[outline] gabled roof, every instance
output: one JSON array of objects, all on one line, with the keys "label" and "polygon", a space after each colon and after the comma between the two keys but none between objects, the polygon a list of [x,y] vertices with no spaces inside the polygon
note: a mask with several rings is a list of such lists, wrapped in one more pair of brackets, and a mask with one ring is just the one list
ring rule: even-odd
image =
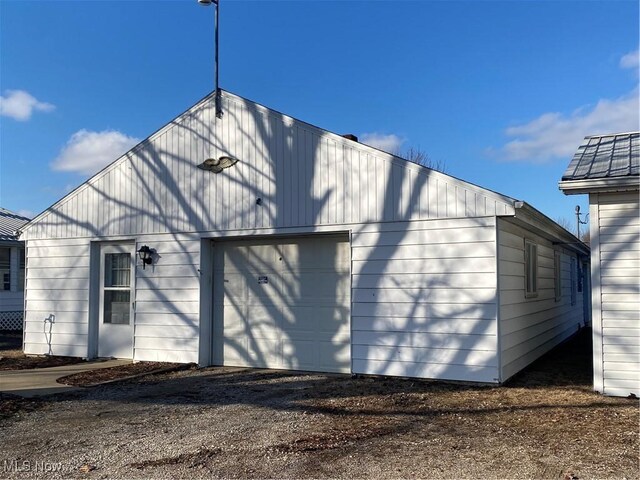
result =
[{"label": "gabled roof", "polygon": [[[214,94],[209,95],[61,199],[22,228],[22,239],[85,237],[103,239],[118,235],[130,237],[143,233],[214,232],[218,235],[230,230],[256,231],[263,229],[443,218],[522,215],[527,205],[512,198],[414,163],[301,121],[226,91],[221,91],[225,115],[220,119],[214,116]],[[239,167],[217,177],[196,167],[205,159],[222,155],[240,156]],[[566,231],[567,238],[555,231],[555,222],[539,214],[546,231],[568,243],[578,241]],[[262,209],[255,214],[256,197],[261,200]]]},{"label": "gabled roof", "polygon": [[562,177],[559,188],[567,193],[579,193],[607,189],[634,187],[639,184],[640,168],[640,132],[635,132],[616,134],[589,136],[584,139]]},{"label": "gabled roof", "polygon": [[29,218],[20,215],[0,207],[0,241],[17,241],[18,237],[15,232],[29,221]]}]

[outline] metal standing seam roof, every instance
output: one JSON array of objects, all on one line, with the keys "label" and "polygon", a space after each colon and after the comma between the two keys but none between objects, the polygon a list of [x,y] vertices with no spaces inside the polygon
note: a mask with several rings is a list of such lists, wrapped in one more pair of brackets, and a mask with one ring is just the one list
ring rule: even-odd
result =
[{"label": "metal standing seam roof", "polygon": [[27,223],[30,219],[0,207],[0,241],[17,241],[18,239],[14,232]]},{"label": "metal standing seam roof", "polygon": [[562,177],[562,181],[595,179],[616,178],[640,175],[640,132],[630,132],[630,133],[590,136],[585,137],[584,142],[578,149]]}]

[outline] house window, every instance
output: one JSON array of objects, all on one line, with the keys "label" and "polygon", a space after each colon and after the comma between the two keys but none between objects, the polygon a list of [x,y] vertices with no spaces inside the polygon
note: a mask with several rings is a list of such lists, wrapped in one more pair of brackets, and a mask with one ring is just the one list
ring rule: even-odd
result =
[{"label": "house window", "polygon": [[557,302],[561,300],[562,294],[562,280],[561,275],[562,277],[561,266],[561,252],[555,252],[554,257],[554,283],[555,301]]},{"label": "house window", "polygon": [[0,290],[9,291],[11,288],[11,248],[0,248]]},{"label": "house window", "polygon": [[580,267],[582,266],[579,263],[577,266],[577,289],[578,293],[582,293],[583,291],[583,284],[584,280],[585,272],[584,266]]},{"label": "house window", "polygon": [[571,304],[572,306],[576,304],[577,296],[577,263],[575,258],[571,258],[570,282],[571,288]]},{"label": "house window", "polygon": [[23,291],[25,286],[25,251],[22,247],[19,251],[19,259],[18,282],[18,291]]},{"label": "house window", "polygon": [[525,297],[534,297],[538,295],[537,287],[538,273],[537,244],[525,240]]},{"label": "house window", "polygon": [[103,323],[114,324],[130,324],[130,301],[131,295],[130,291],[131,283],[131,255],[128,253],[105,254],[104,304]]}]

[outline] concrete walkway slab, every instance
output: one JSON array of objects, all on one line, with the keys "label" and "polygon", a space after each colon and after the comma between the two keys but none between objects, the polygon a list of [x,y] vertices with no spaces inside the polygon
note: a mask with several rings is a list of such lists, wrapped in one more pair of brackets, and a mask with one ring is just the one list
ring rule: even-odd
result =
[{"label": "concrete walkway slab", "polygon": [[65,385],[56,382],[57,379],[65,376],[77,373],[129,364],[133,363],[132,360],[122,359],[110,359],[112,360],[99,361],[62,366],[43,368],[3,371],[0,372],[0,392],[13,394],[25,397],[31,397],[79,390],[83,387],[77,387]]}]

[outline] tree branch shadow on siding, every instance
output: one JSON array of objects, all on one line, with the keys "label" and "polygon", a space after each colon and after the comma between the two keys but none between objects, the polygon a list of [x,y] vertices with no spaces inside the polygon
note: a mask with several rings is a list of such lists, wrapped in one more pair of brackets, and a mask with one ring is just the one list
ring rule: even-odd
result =
[{"label": "tree branch shadow on siding", "polygon": [[[301,247],[295,248],[296,242],[282,240],[281,244],[273,245],[278,258],[275,265],[252,253],[251,247],[239,247],[246,252],[242,256],[226,255],[218,260],[244,274],[243,286],[248,290],[244,302],[255,299],[255,305],[242,305],[235,290],[225,285],[217,290],[227,303],[219,302],[214,308],[214,321],[217,338],[214,342],[220,364],[226,355],[243,365],[270,365],[286,368],[311,368],[317,363],[319,351],[311,353],[317,362],[305,363],[311,347],[305,339],[291,335],[292,330],[303,331],[315,325],[305,325],[305,317],[299,310],[302,304],[315,296],[317,289],[313,282],[293,276],[287,282],[283,273],[297,270],[299,274],[317,266]],[[253,148],[261,151],[264,155],[269,192],[249,183],[250,197],[262,200],[260,207],[266,208],[271,225],[277,228],[294,223],[293,206],[284,200],[288,196],[312,216],[304,223],[316,225],[334,190],[330,188],[319,197],[314,195],[314,184],[318,170],[317,161],[312,162],[297,189],[302,198],[293,199],[292,173],[286,171],[286,162],[290,166],[296,161],[301,137],[305,136],[294,123],[262,114],[247,103],[243,112],[248,112],[254,117],[250,124],[256,127],[255,137],[245,131],[243,138],[249,138]],[[335,343],[340,324],[327,317],[322,334],[330,338],[323,344],[330,348],[330,357],[337,361],[343,348]],[[233,338],[224,334],[229,317],[240,319],[244,325],[240,338]],[[311,137],[311,144],[303,143],[305,153],[310,147],[314,160],[319,158],[320,144]],[[274,314],[258,319],[256,314],[243,309],[265,307]],[[324,301],[335,306],[341,292],[334,290]],[[276,276],[276,283],[259,284],[257,276]],[[337,277],[336,265],[328,265],[322,273]],[[233,110],[227,114],[241,126],[242,121]],[[291,263],[294,259],[288,255],[293,255],[298,262],[294,270]],[[276,339],[267,340],[277,331]],[[252,175],[244,175],[240,182]],[[248,166],[249,172],[257,166]],[[341,282],[335,281],[335,289]]]},{"label": "tree branch shadow on siding", "polygon": [[[332,184],[345,186],[346,203],[358,195],[369,196],[364,186],[356,192],[350,189],[340,162],[356,161],[331,138],[320,137],[277,114],[262,112],[249,103],[239,106],[226,101],[225,116],[221,124],[213,118],[212,104],[174,124],[174,128],[132,152],[121,170],[108,173],[108,181],[88,183],[87,192],[94,194],[93,206],[102,213],[99,224],[75,218],[61,209],[54,210],[41,223],[41,228],[72,229],[88,239],[109,240],[116,234],[131,238],[154,233],[166,234],[179,245],[184,245],[184,238],[221,237],[228,231],[242,226],[247,235],[260,234],[262,228],[281,228],[312,225],[330,225],[334,218],[347,219]],[[374,245],[369,255],[362,262],[363,271],[375,263],[375,270],[385,273],[410,230],[409,220],[419,217],[419,197],[431,174],[427,169],[413,178],[410,170],[396,163],[372,160],[364,154],[357,160],[365,165],[361,175],[372,175],[374,185],[382,184],[384,190],[377,205],[361,201],[363,213],[356,223],[366,224],[395,220],[397,245]],[[426,272],[415,272],[424,275],[424,282],[403,298],[407,308],[404,331],[422,332],[425,328],[456,334],[445,327],[454,318],[486,318],[491,309],[484,304],[448,302],[449,311],[438,313],[438,303],[429,302],[437,287],[458,288],[453,282],[433,278]],[[494,334],[490,322],[476,324],[465,337],[470,343],[466,349],[449,335],[430,335],[418,348],[456,352],[445,363],[438,363],[433,371],[442,378],[454,374],[453,369],[467,364],[475,342]],[[365,361],[370,362],[369,352],[376,346],[393,345],[388,353],[377,357],[375,368],[365,364],[361,371],[402,375],[411,374],[410,370],[393,372],[398,365],[427,363],[417,361],[399,362],[400,348],[407,352],[415,346],[406,333],[389,329],[377,334],[371,345],[363,343]],[[292,307],[301,299],[313,296],[316,287],[313,281],[295,281],[284,283],[276,293],[283,301],[286,317],[297,321]],[[238,167],[216,176],[195,167],[207,157],[217,157],[223,153],[241,157]],[[198,319],[172,307],[176,326],[187,326],[198,333]],[[155,301],[170,306],[181,298],[174,290],[155,289]],[[173,337],[174,350],[193,351],[194,338]],[[194,258],[187,266],[193,285],[202,285],[197,263]],[[292,359],[302,355],[306,346],[289,337]],[[309,154],[314,159],[303,176],[297,159]],[[258,344],[253,326],[247,323],[246,331],[254,350]],[[248,361],[255,361],[242,345],[230,345]],[[382,273],[366,290],[382,291]],[[373,319],[390,315],[379,310],[380,303],[374,303]],[[241,129],[240,139],[230,140],[229,129]],[[451,262],[440,261],[445,278]],[[385,165],[386,171],[371,171],[372,166]],[[255,126],[255,131],[241,130],[245,123]],[[120,199],[113,193],[122,189],[128,192]],[[255,296],[259,294],[258,284],[249,286]],[[256,271],[265,266],[254,260],[252,266]],[[329,355],[336,358],[341,354],[337,346]],[[355,282],[352,292],[366,288]],[[260,208],[253,202],[259,198],[263,201]],[[161,270],[165,264],[160,262],[153,267]],[[332,292],[334,301],[343,292]],[[264,360],[266,352],[258,352],[259,359]],[[344,231],[344,227],[335,226],[335,232]],[[303,137],[304,147],[295,142]],[[246,115],[253,117],[246,123]]]}]

